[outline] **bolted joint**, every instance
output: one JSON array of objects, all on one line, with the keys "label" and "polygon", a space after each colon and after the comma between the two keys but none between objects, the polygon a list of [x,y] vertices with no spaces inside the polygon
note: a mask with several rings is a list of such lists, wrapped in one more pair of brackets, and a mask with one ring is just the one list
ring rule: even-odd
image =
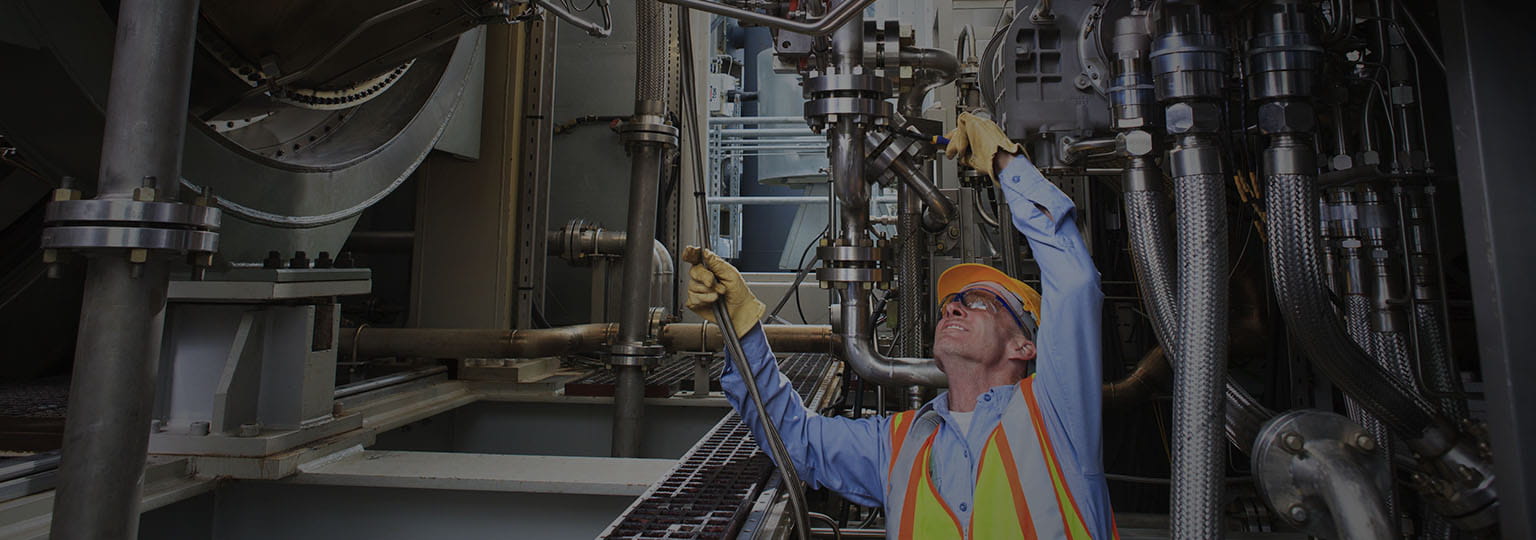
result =
[{"label": "bolted joint", "polygon": [[1221,115],[1220,105],[1213,102],[1200,101],[1196,102],[1179,102],[1168,105],[1165,111],[1165,121],[1167,132],[1171,134],[1198,133],[1206,133],[1215,132],[1220,129]]},{"label": "bolted joint", "polygon": [[145,202],[155,202],[157,195],[157,190],[153,187],[142,186],[144,187],[135,187],[132,193],[132,198],[134,201]]},{"label": "bolted joint", "polygon": [[1305,507],[1300,504],[1295,504],[1290,507],[1287,512],[1289,517],[1296,522],[1304,522],[1308,520],[1309,514]]},{"label": "bolted joint", "polygon": [[1291,453],[1295,454],[1299,454],[1304,451],[1305,439],[1301,434],[1294,432],[1286,432],[1280,436],[1280,441],[1282,448]]},{"label": "bolted joint", "polygon": [[1368,453],[1372,453],[1378,448],[1376,440],[1368,434],[1362,432],[1362,433],[1357,434],[1351,442],[1354,447],[1363,452]]},{"label": "bolted joint", "polygon": [[1314,109],[1310,104],[1298,101],[1271,101],[1260,106],[1258,112],[1258,126],[1263,133],[1267,134],[1308,132],[1314,129],[1316,122]]}]

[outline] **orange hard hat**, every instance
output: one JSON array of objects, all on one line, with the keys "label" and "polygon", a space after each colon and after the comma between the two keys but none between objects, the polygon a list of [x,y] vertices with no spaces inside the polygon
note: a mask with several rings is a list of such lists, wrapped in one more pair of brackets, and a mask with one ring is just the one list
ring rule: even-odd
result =
[{"label": "orange hard hat", "polygon": [[990,282],[999,284],[1015,295],[1026,310],[1034,317],[1036,326],[1041,322],[1041,296],[1038,291],[1021,281],[1011,277],[1002,271],[988,265],[975,263],[962,263],[945,270],[939,277],[936,289],[937,298],[940,302],[978,282]]}]

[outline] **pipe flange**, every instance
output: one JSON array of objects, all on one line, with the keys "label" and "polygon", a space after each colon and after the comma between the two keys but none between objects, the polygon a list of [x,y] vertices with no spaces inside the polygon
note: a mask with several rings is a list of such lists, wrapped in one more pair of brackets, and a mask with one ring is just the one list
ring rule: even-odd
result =
[{"label": "pipe flange", "polygon": [[1316,536],[1332,537],[1337,534],[1335,519],[1330,510],[1316,494],[1315,480],[1301,477],[1297,464],[1326,455],[1334,459],[1348,459],[1375,484],[1376,493],[1387,493],[1391,486],[1390,472],[1379,458],[1380,447],[1363,428],[1341,415],[1314,410],[1296,410],[1281,415],[1268,422],[1255,440],[1251,464],[1261,493],[1282,521]]},{"label": "pipe flange", "polygon": [[856,246],[844,246],[830,245],[817,247],[817,253],[821,260],[829,263],[836,262],[859,263],[873,263],[891,259],[890,247]]},{"label": "pipe flange", "polygon": [[917,138],[892,133],[884,133],[876,131],[869,131],[866,136],[866,147],[869,151],[866,160],[865,176],[867,181],[878,182],[887,186],[894,184],[897,180],[897,175],[891,168],[892,163],[906,155],[911,157],[914,161],[925,158],[925,150],[932,148],[920,143]]},{"label": "pipe flange", "polygon": [[883,268],[847,268],[831,267],[829,268],[819,268],[816,272],[818,280],[825,283],[881,283],[886,282],[890,279],[888,270]]},{"label": "pipe flange", "polygon": [[217,230],[221,223],[221,212],[218,208],[171,202],[140,201],[127,199],[90,199],[86,200],[58,200],[48,203],[43,220],[48,223],[68,222],[72,224],[103,223],[108,222],[118,225],[130,223]]},{"label": "pipe flange", "polygon": [[125,249],[176,252],[202,252],[211,253],[217,251],[219,236],[217,232],[195,230],[124,226],[56,226],[43,229],[41,245],[44,249],[74,249],[83,250],[106,249]]},{"label": "pipe flange", "polygon": [[632,144],[661,144],[670,147],[674,147],[678,144],[679,136],[679,131],[677,127],[666,124],[660,117],[642,116],[621,124],[617,129],[621,137],[621,141],[627,145]]},{"label": "pipe flange", "polygon": [[886,78],[874,75],[858,73],[848,73],[844,74],[830,74],[807,78],[804,84],[804,92],[814,95],[824,93],[854,91],[873,93],[881,97],[889,96],[891,92],[891,85]]},{"label": "pipe flange", "polygon": [[857,121],[862,121],[878,125],[887,125],[894,110],[892,104],[881,99],[858,97],[826,97],[809,100],[805,104],[803,113],[814,129],[818,130],[826,124],[836,122],[841,116],[852,116]]},{"label": "pipe flange", "polygon": [[659,345],[639,344],[616,344],[611,346],[606,361],[613,366],[630,366],[648,368],[656,366],[665,353],[665,348]]}]

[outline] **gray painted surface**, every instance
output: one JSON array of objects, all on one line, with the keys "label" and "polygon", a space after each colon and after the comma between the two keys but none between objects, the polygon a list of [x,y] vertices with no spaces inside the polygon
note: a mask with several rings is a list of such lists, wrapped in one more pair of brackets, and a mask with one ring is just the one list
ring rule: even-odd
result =
[{"label": "gray painted surface", "polygon": [[[606,457],[610,455],[611,425],[611,406],[606,404],[560,403],[512,403],[480,402],[379,435],[377,443],[370,449],[541,455]],[[727,412],[727,408],[683,406],[647,406],[647,431],[642,435],[640,458],[679,458]]]},{"label": "gray painted surface", "polygon": [[459,539],[504,538],[537,538],[542,539],[593,538],[632,501],[632,497],[367,488],[231,482],[213,492],[142,515],[140,538],[188,540],[205,539],[232,540],[282,538],[291,540],[349,538],[392,539],[451,538]]},{"label": "gray painted surface", "polygon": [[[629,115],[633,109],[635,58],[635,6],[633,2],[612,2],[614,29],[611,37],[599,40],[579,32],[561,31],[558,36],[554,115],[555,125],[585,115]],[[621,230],[625,227],[630,163],[617,134],[603,124],[589,124],[552,138],[549,228],[558,228],[570,219],[579,217],[599,222],[612,229]],[[546,307],[548,320],[556,325],[589,321],[590,268],[572,266],[553,256],[548,262]]]}]

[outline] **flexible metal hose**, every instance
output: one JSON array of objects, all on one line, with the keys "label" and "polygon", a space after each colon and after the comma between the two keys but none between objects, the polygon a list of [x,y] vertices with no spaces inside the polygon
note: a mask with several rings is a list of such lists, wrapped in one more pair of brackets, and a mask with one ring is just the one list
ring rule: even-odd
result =
[{"label": "flexible metal hose", "polygon": [[1442,412],[1456,419],[1466,418],[1469,414],[1466,402],[1460,395],[1462,391],[1461,381],[1447,347],[1439,312],[1433,304],[1421,303],[1414,306],[1413,317],[1413,324],[1417,325],[1420,338],[1420,353],[1427,361],[1422,375],[1426,386],[1434,392],[1442,393],[1436,400]]},{"label": "flexible metal hose", "polygon": [[1445,427],[1427,402],[1382,369],[1346,333],[1326,295],[1318,246],[1318,208],[1313,193],[1314,176],[1301,174],[1268,174],[1266,178],[1266,195],[1270,227],[1269,259],[1273,284],[1283,317],[1303,351],[1326,376],[1367,410],[1380,419],[1395,433],[1411,441],[1420,439],[1428,427]]},{"label": "flexible metal hose", "polygon": [[657,102],[664,108],[654,114],[665,116],[669,93],[668,87],[673,78],[668,59],[671,39],[674,34],[668,34],[669,22],[676,17],[668,17],[668,8],[674,9],[655,0],[637,0],[635,4],[637,29],[635,50],[637,59],[637,70],[635,78],[636,102]]},{"label": "flexible metal hose", "polygon": [[[1172,212],[1162,192],[1150,189],[1137,189],[1149,187],[1128,178],[1124,201],[1133,263],[1143,295],[1149,307],[1155,333],[1175,365],[1179,362],[1178,307],[1175,286],[1177,270],[1174,265],[1169,221]],[[1226,382],[1225,433],[1230,442],[1245,453],[1251,450],[1254,440],[1265,422],[1274,416],[1274,412],[1267,409],[1229,377]]]},{"label": "flexible metal hose", "polygon": [[897,351],[898,356],[917,357],[923,354],[924,301],[927,297],[924,290],[921,270],[923,242],[923,232],[920,227],[921,203],[911,187],[903,185],[898,195],[900,211],[898,218],[898,243],[900,252],[897,259],[898,269],[898,278],[901,294],[898,306]]},{"label": "flexible metal hose", "polygon": [[811,539],[807,505],[801,481],[795,466],[775,424],[769,416],[753,373],[748,362],[728,311],[723,303],[717,301],[713,306],[713,311],[726,342],[728,355],[747,388],[749,396],[764,427],[770,452],[783,477],[791,508],[791,517],[794,521],[797,536],[802,540]]},{"label": "flexible metal hose", "polygon": [[1177,234],[1179,250],[1178,308],[1181,329],[1178,353],[1181,359],[1175,373],[1174,432],[1179,435],[1174,442],[1174,474],[1172,510],[1172,537],[1177,538],[1220,538],[1224,463],[1222,413],[1224,407],[1223,394],[1227,353],[1227,237],[1224,182],[1220,174],[1195,174],[1175,177]]}]

